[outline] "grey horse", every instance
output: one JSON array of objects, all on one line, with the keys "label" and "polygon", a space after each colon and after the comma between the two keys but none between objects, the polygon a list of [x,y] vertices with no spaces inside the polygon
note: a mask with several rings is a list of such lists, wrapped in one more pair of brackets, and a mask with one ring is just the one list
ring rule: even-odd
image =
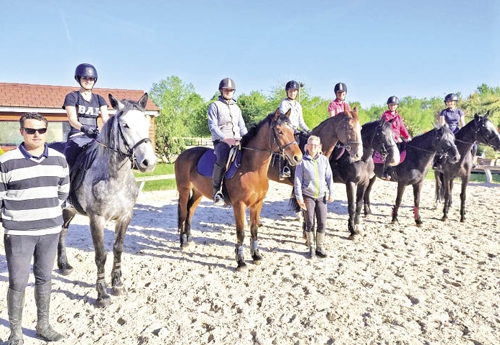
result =
[{"label": "grey horse", "polygon": [[133,216],[133,210],[139,191],[132,171],[133,163],[142,172],[155,170],[156,162],[156,157],[149,138],[150,118],[144,113],[148,98],[147,92],[137,102],[126,100],[119,101],[109,94],[109,99],[112,107],[118,111],[104,125],[99,135],[79,157],[71,173],[71,187],[69,199],[71,206],[63,209],[63,216],[64,222],[58,246],[58,266],[62,274],[66,275],[72,272],[73,268],[68,262],[67,258],[65,241],[69,224],[77,213],[88,216],[95,253],[95,260],[97,267],[97,278],[96,287],[98,294],[96,304],[101,307],[109,305],[110,301],[105,278],[105,266],[107,254],[104,244],[104,228],[108,221],[115,221],[115,236],[113,248],[114,262],[111,277],[113,294],[118,295],[123,292],[123,284],[121,280],[121,258],[126,231]]}]

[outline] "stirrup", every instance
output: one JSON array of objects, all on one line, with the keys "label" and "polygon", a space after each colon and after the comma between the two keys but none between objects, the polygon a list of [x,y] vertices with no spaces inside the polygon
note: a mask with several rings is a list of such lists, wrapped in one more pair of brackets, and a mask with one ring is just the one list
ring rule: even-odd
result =
[{"label": "stirrup", "polygon": [[291,177],[291,171],[289,167],[288,166],[284,166],[282,170],[279,175],[280,180],[285,180],[283,179],[287,178]]},{"label": "stirrup", "polygon": [[222,192],[219,191],[215,193],[213,197],[214,204],[217,206],[223,206],[225,204],[224,197],[222,193]]}]

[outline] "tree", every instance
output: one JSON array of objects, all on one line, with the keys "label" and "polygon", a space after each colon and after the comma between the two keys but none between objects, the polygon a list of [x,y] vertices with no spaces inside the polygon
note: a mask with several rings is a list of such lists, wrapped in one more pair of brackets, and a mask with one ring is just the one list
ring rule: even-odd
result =
[{"label": "tree", "polygon": [[193,130],[197,130],[197,123],[191,122],[191,117],[198,112],[204,105],[203,99],[196,93],[192,84],[184,84],[178,76],[171,76],[153,85],[150,92],[150,97],[160,109],[160,114],[156,119],[156,130],[155,134],[156,146],[156,150],[167,162],[171,162],[174,156],[180,153],[185,147],[182,137],[190,135]]},{"label": "tree", "polygon": [[248,128],[254,124],[257,124],[261,120],[267,116],[270,112],[274,110],[270,103],[268,99],[262,92],[257,91],[253,91],[248,95],[243,94],[238,97],[238,104],[242,112],[242,115],[246,124]]}]

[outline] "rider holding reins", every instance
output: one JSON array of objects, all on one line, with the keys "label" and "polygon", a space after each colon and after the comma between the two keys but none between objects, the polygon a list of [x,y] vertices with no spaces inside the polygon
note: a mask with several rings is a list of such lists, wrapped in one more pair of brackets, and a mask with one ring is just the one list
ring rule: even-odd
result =
[{"label": "rider holding reins", "polygon": [[248,132],[240,109],[236,102],[233,98],[235,90],[235,82],[230,78],[223,78],[219,84],[219,90],[221,94],[218,98],[218,100],[211,103],[208,109],[208,126],[211,133],[214,147],[214,152],[217,157],[213,172],[213,197],[214,203],[218,206],[224,205],[224,197],[222,193],[222,181],[226,170],[226,166],[231,147],[238,145],[243,135]]},{"label": "rider holding reins", "polygon": [[66,110],[67,116],[71,127],[64,152],[70,168],[71,169],[80,153],[83,151],[85,145],[89,143],[99,135],[97,120],[99,115],[104,123],[109,119],[107,104],[103,97],[92,92],[92,90],[98,78],[97,71],[93,65],[86,63],[82,63],[76,67],[74,77],[81,87],[78,91],[72,91],[66,95],[62,108]]}]

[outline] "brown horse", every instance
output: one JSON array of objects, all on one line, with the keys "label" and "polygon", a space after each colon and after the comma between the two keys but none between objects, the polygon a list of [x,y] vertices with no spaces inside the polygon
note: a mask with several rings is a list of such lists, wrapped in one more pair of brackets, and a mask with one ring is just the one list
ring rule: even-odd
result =
[{"label": "brown horse", "polygon": [[[250,248],[254,263],[259,264],[262,259],[258,246],[257,237],[260,214],[269,183],[267,173],[272,153],[278,151],[285,155],[290,165],[294,166],[302,161],[302,154],[294,136],[294,130],[289,121],[290,110],[282,116],[277,108],[275,113],[270,114],[258,124],[250,129],[241,142],[242,151],[241,156],[241,164],[233,177],[224,181],[227,196],[233,208],[236,226],[237,241],[236,246],[237,271],[246,267],[243,252],[245,217],[246,208],[250,208],[250,231],[251,235]],[[178,229],[180,233],[181,249],[191,241],[191,221],[196,208],[203,196],[212,199],[212,179],[200,174],[197,169],[198,162],[202,156],[210,148],[202,147],[195,147],[181,153],[175,163],[175,172],[177,188],[179,194],[178,211]]]},{"label": "brown horse", "polygon": [[[357,106],[352,111],[342,112],[333,117],[326,119],[313,129],[309,134],[318,136],[321,140],[323,154],[328,157],[330,156],[338,142],[342,142],[346,151],[350,152],[353,161],[357,161],[362,157],[363,153],[361,130],[361,126],[359,120]],[[275,162],[269,167],[268,174],[268,178],[274,181],[287,184],[293,186],[293,182],[295,169],[291,167],[292,176],[283,180],[279,180],[279,164]],[[300,146],[301,150],[304,150],[305,141],[301,141]]]}]

